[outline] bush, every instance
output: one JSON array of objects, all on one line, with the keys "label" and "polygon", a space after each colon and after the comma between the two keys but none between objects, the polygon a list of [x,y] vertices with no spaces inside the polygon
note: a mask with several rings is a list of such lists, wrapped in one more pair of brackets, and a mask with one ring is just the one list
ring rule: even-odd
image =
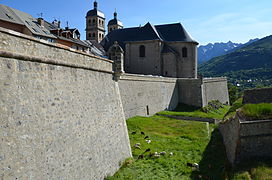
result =
[{"label": "bush", "polygon": [[219,109],[224,107],[222,103],[220,101],[216,100],[213,100],[209,102],[207,106],[203,107],[202,110],[203,112],[208,113]]}]

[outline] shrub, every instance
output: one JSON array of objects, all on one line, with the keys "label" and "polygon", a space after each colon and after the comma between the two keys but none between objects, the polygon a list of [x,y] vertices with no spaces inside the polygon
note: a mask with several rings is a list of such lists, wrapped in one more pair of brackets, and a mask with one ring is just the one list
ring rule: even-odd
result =
[{"label": "shrub", "polygon": [[209,102],[208,105],[202,108],[202,111],[206,113],[214,111],[224,107],[222,103],[220,101],[216,100],[213,100]]}]

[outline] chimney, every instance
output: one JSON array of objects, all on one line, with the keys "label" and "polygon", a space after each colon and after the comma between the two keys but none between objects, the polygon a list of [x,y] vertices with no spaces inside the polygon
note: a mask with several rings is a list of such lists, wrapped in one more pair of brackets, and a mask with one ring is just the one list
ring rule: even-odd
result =
[{"label": "chimney", "polygon": [[60,23],[62,22],[55,20],[51,23],[53,24],[59,28],[60,28]]},{"label": "chimney", "polygon": [[43,27],[44,27],[44,20],[45,19],[41,18],[36,19],[38,20],[38,24]]}]

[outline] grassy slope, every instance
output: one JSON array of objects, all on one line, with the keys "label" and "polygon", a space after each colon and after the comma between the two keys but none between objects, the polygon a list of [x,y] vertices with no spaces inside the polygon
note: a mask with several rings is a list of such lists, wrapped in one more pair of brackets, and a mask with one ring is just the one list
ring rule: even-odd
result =
[{"label": "grassy slope", "polygon": [[163,111],[158,113],[161,114],[165,115],[180,116],[197,117],[207,118],[222,119],[223,119],[224,116],[228,111],[230,107],[228,106],[224,106],[224,108],[221,108],[217,110],[214,110],[210,112],[206,113],[201,110],[201,108],[191,107],[193,106],[180,105],[176,110],[172,111]]},{"label": "grassy slope", "polygon": [[272,103],[263,103],[259,104],[247,104],[242,107],[242,113],[247,117],[251,119],[272,119]]},{"label": "grassy slope", "polygon": [[[128,160],[127,162],[115,176],[107,179],[162,179],[189,179],[193,178],[197,180],[199,175],[203,177],[209,177],[213,179],[224,179],[224,172],[226,161],[224,147],[222,143],[222,140],[217,130],[213,131],[214,125],[208,125],[206,123],[182,121],[163,117],[154,116],[149,118],[143,117],[137,117],[129,119],[127,121],[132,149],[133,155],[133,160]],[[150,148],[152,152],[159,152],[164,151],[168,154],[159,158],[159,159],[147,157],[147,156],[143,159],[137,160],[138,156],[148,148]],[[200,167],[200,172],[192,171],[192,168],[187,166],[187,162],[194,163],[199,163]],[[144,136],[140,134],[142,130],[145,134],[149,136],[152,141],[149,145],[143,140]],[[141,150],[132,147],[137,143],[141,143]],[[169,156],[169,152],[174,152],[173,156]],[[136,131],[136,136],[130,133]],[[211,131],[207,131],[207,126],[209,127]]]}]

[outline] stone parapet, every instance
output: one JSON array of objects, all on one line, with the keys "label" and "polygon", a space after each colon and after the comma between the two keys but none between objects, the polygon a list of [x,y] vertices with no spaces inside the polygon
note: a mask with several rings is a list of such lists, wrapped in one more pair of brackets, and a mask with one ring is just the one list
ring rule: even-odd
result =
[{"label": "stone parapet", "polygon": [[99,57],[89,54],[74,50],[70,48],[59,45],[42,40],[16,32],[2,28],[0,28],[0,56],[9,58],[10,57],[18,58],[18,59],[26,61],[30,61],[42,63],[59,65],[68,66],[93,70],[106,72],[113,73],[112,68],[113,61]]}]

